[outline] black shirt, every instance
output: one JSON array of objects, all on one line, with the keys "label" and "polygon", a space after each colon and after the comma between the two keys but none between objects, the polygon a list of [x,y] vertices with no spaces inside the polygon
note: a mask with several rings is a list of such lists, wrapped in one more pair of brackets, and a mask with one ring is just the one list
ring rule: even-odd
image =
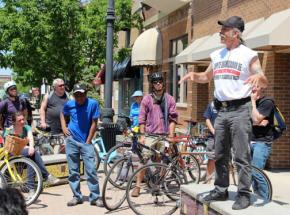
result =
[{"label": "black shirt", "polygon": [[274,106],[273,99],[269,97],[262,97],[256,101],[256,104],[258,112],[265,117],[264,119],[269,121],[269,123],[265,126],[261,126],[253,125],[252,140],[253,141],[272,142],[273,140],[273,133],[274,115]]}]

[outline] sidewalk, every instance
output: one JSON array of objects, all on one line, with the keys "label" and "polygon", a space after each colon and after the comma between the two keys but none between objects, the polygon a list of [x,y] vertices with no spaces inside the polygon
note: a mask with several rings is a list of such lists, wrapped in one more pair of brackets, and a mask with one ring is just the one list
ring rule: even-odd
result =
[{"label": "sidewalk", "polygon": [[[86,182],[81,182],[81,188],[82,192],[85,197],[84,200],[85,200],[84,204],[73,207],[67,207],[66,204],[72,197],[72,194],[68,184],[47,188],[44,191],[40,196],[36,204],[31,205],[28,209],[30,215],[37,215],[41,214],[54,215],[80,215],[87,214],[85,215],[101,214],[124,215],[129,215],[134,214],[128,207],[126,201],[120,209],[112,212],[107,211],[105,208],[101,208],[90,206],[88,201],[88,197],[89,193]],[[290,184],[289,182],[290,178],[290,169],[288,170],[276,170],[266,171],[272,183],[273,187],[273,200],[277,203],[285,207],[289,208],[289,215],[290,213],[290,194],[289,196]],[[102,189],[102,183],[105,177],[103,173],[99,173],[100,183]],[[102,166],[99,168],[102,169]]]}]

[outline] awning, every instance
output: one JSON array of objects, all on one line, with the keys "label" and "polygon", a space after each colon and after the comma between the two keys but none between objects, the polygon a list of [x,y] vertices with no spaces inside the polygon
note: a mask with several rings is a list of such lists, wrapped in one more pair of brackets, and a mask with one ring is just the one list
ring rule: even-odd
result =
[{"label": "awning", "polygon": [[247,46],[251,48],[261,48],[267,46],[289,46],[290,44],[290,9],[289,9],[276,13],[273,14],[268,18],[252,32],[245,38]]},{"label": "awning", "polygon": [[139,77],[140,75],[139,70],[140,69],[131,67],[131,57],[129,57],[127,58],[121,62],[115,62],[113,68],[113,78],[115,81],[124,78],[130,78]]},{"label": "awning", "polygon": [[192,54],[195,50],[196,49],[202,44],[210,38],[209,34],[208,36],[202,37],[195,40],[185,49],[179,54],[175,57],[175,63],[178,64],[185,64],[191,62],[191,58]]},{"label": "awning", "polygon": [[143,0],[142,3],[143,3],[150,6],[151,7],[166,14],[168,14],[174,11],[192,1],[190,0]]},{"label": "awning", "polygon": [[160,31],[156,28],[152,28],[145,31],[141,34],[139,36],[134,43],[132,50],[132,63],[131,61],[132,66],[137,66],[156,65],[160,65],[162,62],[162,40]]},{"label": "awning", "polygon": [[[210,38],[201,45],[193,52],[190,54],[192,55],[190,61],[191,62],[195,62],[199,60],[209,59],[212,52],[223,47],[224,45],[225,44],[221,44],[220,39],[219,32],[218,32],[214,34]],[[260,18],[256,20],[254,20],[245,24],[245,31],[243,32],[243,36],[245,39],[247,35],[251,32],[264,21],[264,18]],[[247,45],[247,40],[246,43]]]}]

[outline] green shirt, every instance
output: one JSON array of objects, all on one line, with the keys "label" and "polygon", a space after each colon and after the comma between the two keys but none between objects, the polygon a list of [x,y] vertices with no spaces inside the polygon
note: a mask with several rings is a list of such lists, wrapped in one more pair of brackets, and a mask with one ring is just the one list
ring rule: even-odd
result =
[{"label": "green shirt", "polygon": [[[23,130],[19,137],[22,138],[26,138],[28,136],[28,132],[31,131],[31,127],[28,125],[24,125]],[[14,134],[14,128],[12,125],[11,127],[5,128],[3,135],[4,139],[7,135],[11,134]]]}]

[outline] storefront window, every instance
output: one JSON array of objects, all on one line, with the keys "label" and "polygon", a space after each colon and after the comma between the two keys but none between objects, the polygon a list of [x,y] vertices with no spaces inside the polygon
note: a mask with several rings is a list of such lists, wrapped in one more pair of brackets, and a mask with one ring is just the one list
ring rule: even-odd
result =
[{"label": "storefront window", "polygon": [[169,93],[174,96],[175,99],[177,103],[186,103],[187,101],[187,83],[185,82],[181,84],[178,84],[179,80],[186,74],[187,68],[186,66],[180,65],[176,65],[174,61],[174,57],[178,55],[180,53],[187,47],[188,43],[188,36],[186,35],[179,38],[170,41],[170,52],[169,73],[168,77],[169,85]]}]

